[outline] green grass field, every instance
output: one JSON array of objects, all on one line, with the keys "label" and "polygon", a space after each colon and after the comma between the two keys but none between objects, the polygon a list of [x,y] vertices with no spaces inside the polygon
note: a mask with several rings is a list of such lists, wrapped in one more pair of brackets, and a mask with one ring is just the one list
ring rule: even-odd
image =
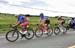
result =
[{"label": "green grass field", "polygon": [[[10,31],[9,24],[15,24],[17,20],[15,16],[11,15],[6,15],[0,14],[0,33],[4,33],[8,31],[9,29]],[[40,17],[28,17],[30,18],[30,22],[31,26],[30,24],[31,28],[35,26],[34,25],[39,23]],[[54,18],[52,17],[50,18],[51,22],[50,26],[53,27],[54,27],[54,24],[58,23],[58,22],[57,18]],[[67,21],[68,21],[68,20],[67,19]]]}]

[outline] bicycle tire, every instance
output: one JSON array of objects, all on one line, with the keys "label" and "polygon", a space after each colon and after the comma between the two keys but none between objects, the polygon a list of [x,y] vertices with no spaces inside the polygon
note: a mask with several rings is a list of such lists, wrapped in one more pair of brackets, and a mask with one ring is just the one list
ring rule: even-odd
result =
[{"label": "bicycle tire", "polygon": [[52,36],[53,32],[53,29],[50,28],[46,31],[48,31],[47,36]]},{"label": "bicycle tire", "polygon": [[[7,32],[6,35],[6,40],[8,40],[10,42],[15,42],[19,37],[19,33],[17,32],[14,31],[16,30],[11,30]],[[9,33],[16,33],[17,35],[16,39],[12,40],[8,39],[10,38],[8,37]]]},{"label": "bicycle tire", "polygon": [[[57,35],[61,32],[59,28],[60,27],[55,27],[54,30],[54,34]],[[55,31],[58,30],[58,32]]]},{"label": "bicycle tire", "polygon": [[[34,37],[34,31],[33,30],[28,31],[25,35],[25,37],[28,40],[32,39]],[[31,35],[30,32],[32,33],[32,36]],[[31,37],[29,37],[30,35]],[[28,33],[28,34],[27,33]],[[27,35],[26,34],[27,34]]]},{"label": "bicycle tire", "polygon": [[[38,38],[42,36],[43,35],[43,31],[39,29],[36,29],[35,34],[36,37]],[[36,34],[38,33],[36,32],[41,33],[40,35]],[[37,32],[40,30],[42,32]]]}]

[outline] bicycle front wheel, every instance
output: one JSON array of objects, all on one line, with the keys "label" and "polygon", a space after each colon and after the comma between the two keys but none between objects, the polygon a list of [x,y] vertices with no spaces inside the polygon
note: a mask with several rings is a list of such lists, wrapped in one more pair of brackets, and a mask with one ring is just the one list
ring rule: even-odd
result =
[{"label": "bicycle front wheel", "polygon": [[63,29],[63,34],[66,34],[67,30],[64,26],[62,29]]},{"label": "bicycle front wheel", "polygon": [[63,29],[63,32],[67,32],[67,30],[64,26],[62,29]]},{"label": "bicycle front wheel", "polygon": [[60,31],[59,27],[55,27],[54,30],[54,34],[57,35],[61,32]]},{"label": "bicycle front wheel", "polygon": [[46,31],[48,32],[47,35],[50,36],[53,34],[53,29],[50,28]]},{"label": "bicycle front wheel", "polygon": [[38,28],[35,32],[35,36],[39,38],[40,37],[43,35],[43,31],[39,29]]},{"label": "bicycle front wheel", "polygon": [[13,30],[9,31],[6,33],[6,40],[8,40],[10,42],[15,42],[19,37],[19,33],[17,31]]}]

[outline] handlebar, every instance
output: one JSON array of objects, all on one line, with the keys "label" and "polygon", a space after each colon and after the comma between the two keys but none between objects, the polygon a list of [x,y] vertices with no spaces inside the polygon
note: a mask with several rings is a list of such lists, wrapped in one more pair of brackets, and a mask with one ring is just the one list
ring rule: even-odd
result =
[{"label": "handlebar", "polygon": [[13,23],[12,26],[10,23],[10,27],[14,29],[17,29],[17,25],[16,27]]}]

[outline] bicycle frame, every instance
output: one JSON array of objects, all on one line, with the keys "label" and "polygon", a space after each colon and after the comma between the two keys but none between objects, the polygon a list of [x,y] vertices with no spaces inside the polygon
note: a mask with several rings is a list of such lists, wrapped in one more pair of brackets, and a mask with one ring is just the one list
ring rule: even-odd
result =
[{"label": "bicycle frame", "polygon": [[[42,25],[37,24],[37,25],[41,31],[42,30],[44,33],[44,26]],[[48,25],[47,27],[49,28]]]}]

